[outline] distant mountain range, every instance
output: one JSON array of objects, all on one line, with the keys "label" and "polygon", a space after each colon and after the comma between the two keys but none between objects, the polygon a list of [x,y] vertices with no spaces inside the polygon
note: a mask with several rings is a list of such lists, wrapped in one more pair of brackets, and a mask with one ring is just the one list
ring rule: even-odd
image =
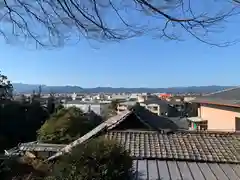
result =
[{"label": "distant mountain range", "polygon": [[[126,92],[137,93],[137,92],[141,93],[145,92],[154,93],[160,92],[171,93],[209,93],[229,88],[231,88],[234,86],[200,86],[180,87],[159,88],[126,88],[122,87],[118,88],[106,87],[86,88],[84,88],[77,86],[51,86],[41,85],[42,93],[52,93],[50,92],[57,93],[98,93],[102,92],[109,93],[121,93]],[[17,83],[13,83],[15,93],[31,93],[34,91],[38,92],[39,87],[40,85],[27,84]]]}]

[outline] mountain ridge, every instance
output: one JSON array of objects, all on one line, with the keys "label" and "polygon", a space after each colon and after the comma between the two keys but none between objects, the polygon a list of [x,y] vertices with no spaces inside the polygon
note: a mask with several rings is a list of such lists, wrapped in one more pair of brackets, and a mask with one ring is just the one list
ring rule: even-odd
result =
[{"label": "mountain ridge", "polygon": [[42,93],[52,93],[50,92],[57,93],[98,93],[102,92],[111,93],[121,93],[125,92],[134,93],[140,93],[144,92],[155,93],[159,92],[172,93],[209,93],[221,90],[236,87],[234,86],[222,86],[218,85],[206,86],[197,86],[177,87],[157,88],[145,88],[147,87],[132,88],[118,87],[120,88],[108,87],[101,87],[89,88],[85,88],[78,86],[72,86],[68,85],[64,86],[51,86],[36,84],[35,84],[14,83],[13,82],[14,92],[19,93],[31,93],[34,91],[38,92],[39,86],[41,86]]}]

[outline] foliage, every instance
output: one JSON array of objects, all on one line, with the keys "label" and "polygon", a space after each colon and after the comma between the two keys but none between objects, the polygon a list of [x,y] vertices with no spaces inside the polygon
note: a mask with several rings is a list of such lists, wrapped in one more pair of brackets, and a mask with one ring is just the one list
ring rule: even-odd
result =
[{"label": "foliage", "polygon": [[12,97],[13,87],[11,83],[5,75],[1,74],[1,71],[0,73],[0,100],[2,100],[11,99]]},{"label": "foliage", "polygon": [[55,111],[56,109],[56,113],[57,112],[64,108],[65,107],[61,104],[58,104],[56,107]]},{"label": "foliage", "polygon": [[73,107],[70,108],[66,109],[62,109],[57,112],[50,117],[43,125],[39,130],[38,133],[38,140],[45,142],[52,143],[67,143],[72,141],[82,136],[89,131],[98,125],[99,122],[94,121],[97,120],[83,113],[80,109]]},{"label": "foliage", "polygon": [[21,142],[32,141],[36,140],[36,131],[38,130],[48,117],[48,113],[46,109],[42,107],[40,103],[36,101],[30,103],[26,101],[26,97],[23,95],[21,96],[20,101],[13,101],[12,96],[13,87],[9,80],[5,76],[0,73],[0,92],[1,92],[0,96],[1,100],[0,113],[0,154],[3,149],[6,149],[16,145]]},{"label": "foliage", "polygon": [[56,107],[55,102],[55,97],[52,95],[51,94],[47,101],[47,108],[49,113],[52,114],[54,113],[56,109],[54,108],[56,108],[55,105]]},{"label": "foliage", "polygon": [[110,119],[109,118],[114,116],[117,115],[117,107],[119,103],[119,101],[117,100],[112,100],[110,105],[107,110],[105,114],[102,115],[104,120]]},{"label": "foliage", "polygon": [[49,174],[50,165],[40,160],[26,157],[21,157],[23,158],[18,158],[8,159],[4,160],[4,161],[1,166],[0,177],[1,180],[41,180]]},{"label": "foliage", "polygon": [[21,102],[10,101],[4,102],[2,102],[0,109],[0,142],[1,144],[0,151],[4,149],[9,148],[16,145],[21,142],[32,141],[36,140],[36,131],[38,130],[48,117],[48,113],[39,103],[35,103],[31,104],[27,103],[22,104]]},{"label": "foliage", "polygon": [[61,179],[66,180],[97,180],[101,179],[108,180],[126,180],[130,179],[131,175],[132,165],[132,160],[128,152],[118,145],[116,142],[104,139],[105,138],[98,138],[100,139],[95,139],[83,145],[80,145],[74,148],[71,152],[71,154],[64,155],[54,166],[52,175],[45,180],[59,180]]},{"label": "foliage", "polygon": [[119,101],[117,100],[112,100],[111,103],[110,108],[114,110],[117,110],[117,105],[118,107]]}]

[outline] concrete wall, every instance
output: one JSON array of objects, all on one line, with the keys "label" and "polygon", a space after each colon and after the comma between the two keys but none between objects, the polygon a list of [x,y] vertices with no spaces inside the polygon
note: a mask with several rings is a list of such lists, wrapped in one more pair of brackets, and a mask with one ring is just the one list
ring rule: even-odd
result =
[{"label": "concrete wall", "polygon": [[223,106],[212,105],[208,105],[204,104],[206,105],[201,105],[198,111],[198,115],[203,119],[208,121],[208,130],[227,131],[235,131],[236,127],[235,126],[235,117],[240,117],[240,108],[227,107]]},{"label": "concrete wall", "polygon": [[89,108],[89,106],[91,110],[97,114],[103,116],[101,115],[105,115],[107,112],[107,110],[110,104],[104,103],[100,104],[65,104],[64,107],[67,108],[75,106],[76,107],[80,109],[84,112],[88,112]]}]

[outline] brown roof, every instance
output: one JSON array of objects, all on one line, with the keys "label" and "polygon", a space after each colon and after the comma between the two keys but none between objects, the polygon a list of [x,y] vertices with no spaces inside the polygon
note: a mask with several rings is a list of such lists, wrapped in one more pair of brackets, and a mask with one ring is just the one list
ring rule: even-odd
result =
[{"label": "brown roof", "polygon": [[106,133],[105,137],[111,139],[115,139],[119,141],[126,149],[130,151],[131,156],[137,159],[149,159],[172,160],[179,160],[201,162],[208,162],[231,163],[240,163],[240,134],[233,134],[205,133],[178,132],[170,134],[161,134],[156,131],[112,131]]}]

